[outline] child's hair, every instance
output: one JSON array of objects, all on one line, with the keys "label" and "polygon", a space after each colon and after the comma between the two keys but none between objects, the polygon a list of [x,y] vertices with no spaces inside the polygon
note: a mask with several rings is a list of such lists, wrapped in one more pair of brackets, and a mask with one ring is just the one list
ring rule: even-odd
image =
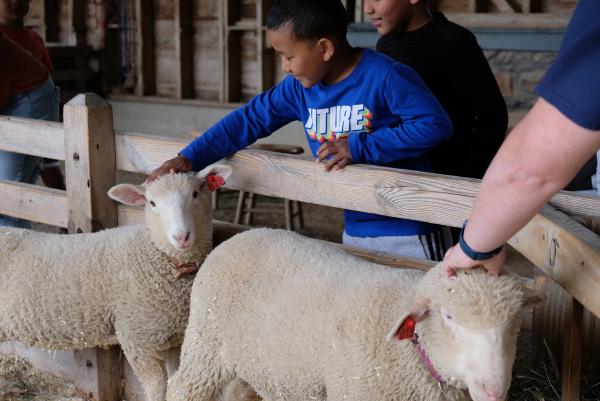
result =
[{"label": "child's hair", "polygon": [[268,30],[277,30],[288,24],[297,39],[302,39],[316,41],[324,37],[332,37],[343,42],[346,38],[348,21],[348,15],[342,3],[338,0],[275,0],[268,11],[266,25]]}]

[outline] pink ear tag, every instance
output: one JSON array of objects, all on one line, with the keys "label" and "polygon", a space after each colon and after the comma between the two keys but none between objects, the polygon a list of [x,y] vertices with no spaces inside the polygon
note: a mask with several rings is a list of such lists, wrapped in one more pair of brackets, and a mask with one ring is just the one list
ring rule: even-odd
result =
[{"label": "pink ear tag", "polygon": [[414,335],[416,326],[416,320],[412,316],[408,316],[402,323],[398,329],[396,333],[396,338],[399,340],[413,339]]},{"label": "pink ear tag", "polygon": [[210,174],[206,177],[206,181],[208,185],[209,190],[212,192],[216,191],[219,188],[225,184],[225,180],[220,176],[214,174]]}]

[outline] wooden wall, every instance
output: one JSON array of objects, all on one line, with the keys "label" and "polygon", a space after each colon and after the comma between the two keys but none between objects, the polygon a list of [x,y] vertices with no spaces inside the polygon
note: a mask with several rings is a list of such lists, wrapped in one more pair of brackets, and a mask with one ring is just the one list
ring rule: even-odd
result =
[{"label": "wooden wall", "polygon": [[[189,97],[209,101],[244,101],[260,91],[257,85],[260,66],[260,48],[255,30],[241,30],[240,55],[230,62],[238,64],[234,67],[238,77],[241,95],[231,98],[223,95],[226,70],[223,52],[223,33],[225,26],[222,16],[222,9],[225,5],[225,0],[148,0],[153,8],[154,54],[149,60],[154,60],[155,76],[151,90],[139,94],[173,98]],[[139,16],[135,15],[136,0],[122,0],[127,2],[130,15],[127,21],[120,21],[116,16],[111,18],[120,0],[32,0],[28,24],[44,34],[44,5],[51,5],[59,10],[49,10],[51,15],[57,12],[58,26],[57,42],[64,45],[77,45],[77,31],[84,30],[85,43],[95,49],[103,49],[105,45],[105,33],[107,29],[116,32],[127,28],[134,33]],[[578,0],[431,0],[434,8],[449,14],[461,15],[472,14],[473,18],[461,19],[467,23],[485,18],[491,14],[495,17],[504,15],[517,20],[526,14],[540,17],[569,16]],[[191,28],[192,42],[188,68],[193,76],[186,86],[188,95],[182,95],[179,81],[181,68],[177,47],[179,30],[175,13],[176,5],[186,1],[194,7]],[[238,4],[240,11],[240,21],[245,23],[256,18],[255,0],[228,0],[230,4]],[[113,87],[113,92],[132,93],[139,76],[139,69],[133,68],[130,80],[122,80]],[[131,65],[140,64],[141,57],[136,52],[140,39],[131,34],[127,49],[132,53]],[[275,82],[283,77],[278,60],[267,59],[267,67],[274,71]],[[352,15],[357,22],[365,19],[361,10],[363,0],[355,0],[347,3],[354,4],[356,12]],[[112,51],[118,53],[121,49],[119,34],[115,34],[116,42],[111,42]],[[74,16],[74,4],[83,9],[80,17]],[[105,67],[115,70],[120,66],[113,61],[111,65],[107,63]]]}]

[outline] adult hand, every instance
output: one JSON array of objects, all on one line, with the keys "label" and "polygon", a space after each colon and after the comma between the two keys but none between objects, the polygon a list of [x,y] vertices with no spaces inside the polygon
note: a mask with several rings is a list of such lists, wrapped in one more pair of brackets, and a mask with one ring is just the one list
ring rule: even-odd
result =
[{"label": "adult hand", "polygon": [[171,173],[188,172],[192,170],[193,166],[192,162],[188,159],[182,155],[178,155],[178,156],[172,159],[165,161],[161,166],[156,169],[147,177],[146,182],[149,182],[153,181],[160,176]]},{"label": "adult hand", "polygon": [[347,137],[343,137],[331,142],[324,142],[317,151],[317,161],[321,162],[331,155],[331,158],[325,163],[325,170],[329,171],[333,169],[339,170],[352,163],[352,159],[350,151]]},{"label": "adult hand", "polygon": [[486,260],[474,260],[467,256],[461,249],[459,244],[456,244],[445,253],[443,262],[442,263],[443,269],[448,277],[456,275],[456,269],[466,269],[478,266],[483,266],[490,274],[497,275],[501,274],[502,267],[506,259],[506,249],[504,246],[498,254],[491,258]]}]

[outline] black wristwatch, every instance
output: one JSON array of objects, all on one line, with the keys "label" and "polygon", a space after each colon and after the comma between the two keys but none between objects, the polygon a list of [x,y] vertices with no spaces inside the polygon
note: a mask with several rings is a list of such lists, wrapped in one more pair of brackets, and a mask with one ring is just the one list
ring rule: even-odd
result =
[{"label": "black wristwatch", "polygon": [[491,251],[487,252],[479,252],[471,248],[466,242],[464,238],[464,233],[468,220],[466,220],[463,225],[461,231],[460,230],[459,243],[460,247],[465,254],[471,259],[481,261],[490,259],[495,256],[499,254],[503,248],[503,245],[502,245],[495,249]]}]

